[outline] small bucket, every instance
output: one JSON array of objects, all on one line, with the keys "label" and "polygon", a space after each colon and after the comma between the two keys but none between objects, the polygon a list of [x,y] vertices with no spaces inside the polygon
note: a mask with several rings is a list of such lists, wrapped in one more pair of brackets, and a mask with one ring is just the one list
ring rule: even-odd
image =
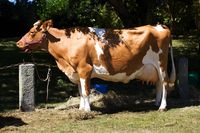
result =
[{"label": "small bucket", "polygon": [[95,90],[99,92],[104,94],[108,92],[108,85],[106,84],[94,84],[93,87]]}]

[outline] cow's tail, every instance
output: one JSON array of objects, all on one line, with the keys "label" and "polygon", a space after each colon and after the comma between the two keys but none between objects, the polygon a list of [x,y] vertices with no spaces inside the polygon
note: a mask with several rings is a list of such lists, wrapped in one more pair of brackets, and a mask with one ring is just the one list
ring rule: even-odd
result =
[{"label": "cow's tail", "polygon": [[176,72],[174,60],[173,54],[172,41],[172,37],[170,40],[170,52],[172,65],[172,69],[169,79],[169,87],[173,87],[176,80]]}]

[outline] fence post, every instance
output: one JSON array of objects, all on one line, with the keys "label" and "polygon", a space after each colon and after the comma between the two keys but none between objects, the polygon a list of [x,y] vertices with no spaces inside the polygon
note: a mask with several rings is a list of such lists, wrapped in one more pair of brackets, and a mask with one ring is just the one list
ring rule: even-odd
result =
[{"label": "fence post", "polygon": [[182,101],[184,104],[188,104],[189,100],[189,92],[188,77],[188,59],[184,57],[181,57],[178,62],[178,73],[179,85],[178,83],[179,89],[179,93],[181,97]]},{"label": "fence post", "polygon": [[35,110],[35,106],[34,89],[35,85],[34,78],[34,64],[22,64],[20,65],[19,66],[19,108],[21,111],[30,112],[28,111],[33,111]]}]

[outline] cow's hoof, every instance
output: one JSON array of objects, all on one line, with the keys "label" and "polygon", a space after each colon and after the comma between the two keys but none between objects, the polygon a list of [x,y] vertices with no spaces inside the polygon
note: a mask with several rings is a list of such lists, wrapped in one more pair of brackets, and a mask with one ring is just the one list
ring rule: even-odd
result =
[{"label": "cow's hoof", "polygon": [[79,108],[80,111],[89,112],[92,110],[89,108]]},{"label": "cow's hoof", "polygon": [[163,112],[167,111],[166,107],[165,109],[158,109],[159,112]]},{"label": "cow's hoof", "polygon": [[79,107],[79,110],[82,111],[83,110],[84,112],[84,107]]}]

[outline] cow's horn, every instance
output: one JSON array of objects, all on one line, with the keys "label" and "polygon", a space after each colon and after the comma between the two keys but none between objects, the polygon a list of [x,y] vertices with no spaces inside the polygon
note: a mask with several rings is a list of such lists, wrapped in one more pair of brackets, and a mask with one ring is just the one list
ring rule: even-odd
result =
[{"label": "cow's horn", "polygon": [[43,21],[39,20],[32,25],[34,26],[39,26],[43,23],[41,22]]}]

